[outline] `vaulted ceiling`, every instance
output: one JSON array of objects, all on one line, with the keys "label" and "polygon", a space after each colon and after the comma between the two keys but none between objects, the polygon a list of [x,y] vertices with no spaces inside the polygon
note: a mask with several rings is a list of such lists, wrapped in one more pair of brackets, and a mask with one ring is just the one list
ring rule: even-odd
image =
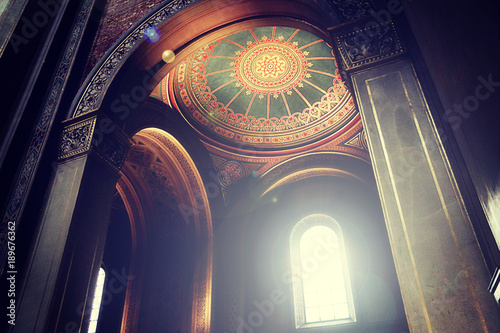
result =
[{"label": "vaulted ceiling", "polygon": [[291,148],[303,147],[322,139],[341,135],[360,120],[351,96],[340,77],[331,47],[323,40],[315,35],[300,29],[278,26],[247,29],[219,39],[200,48],[185,59],[164,78],[152,94],[179,111],[190,125],[213,142],[239,148],[246,147],[269,151],[285,151]]},{"label": "vaulted ceiling", "polygon": [[[275,181],[272,170],[282,177],[290,173],[288,180],[296,179],[292,172],[277,167],[284,164],[303,169],[291,160],[300,161],[307,155],[309,159],[328,160],[329,156],[350,156],[369,163],[369,155],[360,115],[355,106],[352,96],[341,79],[332,48],[326,41],[314,34],[300,29],[282,26],[257,26],[243,29],[227,36],[223,36],[199,48],[180,61],[161,81],[150,95],[170,106],[165,112],[180,112],[187,124],[195,130],[209,155],[218,178],[226,205],[230,199],[229,190],[244,178],[266,176],[271,183]],[[303,174],[305,178],[324,174],[318,168]]]}]

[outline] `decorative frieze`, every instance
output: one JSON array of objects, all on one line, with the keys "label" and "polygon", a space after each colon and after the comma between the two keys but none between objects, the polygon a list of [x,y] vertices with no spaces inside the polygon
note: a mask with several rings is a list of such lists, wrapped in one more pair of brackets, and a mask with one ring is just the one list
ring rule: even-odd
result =
[{"label": "decorative frieze", "polygon": [[128,151],[131,144],[130,140],[124,134],[120,132],[116,129],[113,133],[103,136],[103,140],[99,144],[95,142],[94,149],[97,155],[101,157],[110,167],[116,171],[120,170],[127,156]]},{"label": "decorative frieze", "polygon": [[353,26],[350,31],[333,36],[341,56],[345,70],[349,70],[355,68],[400,54],[407,50],[401,41],[396,27],[393,21],[386,24],[380,24],[370,20],[362,29],[357,26]]},{"label": "decorative frieze", "polygon": [[94,74],[91,80],[84,91],[74,111],[74,117],[91,112],[98,109],[100,103],[109,84],[124,60],[128,57],[130,53],[138,44],[144,40],[143,35],[146,28],[153,26],[159,26],[169,18],[188,6],[201,0],[174,0],[169,2],[159,9],[140,24],[131,32],[127,35],[104,61],[96,66],[98,69]]},{"label": "decorative frieze", "polygon": [[346,22],[354,20],[359,19],[370,14],[370,13],[375,7],[372,1],[368,0],[330,0],[340,17],[342,22]]},{"label": "decorative frieze", "polygon": [[90,118],[69,125],[62,131],[59,148],[58,159],[62,160],[83,154],[92,151],[106,162],[110,167],[116,171],[120,170],[127,155],[129,147],[131,143],[127,136],[120,130],[106,117],[99,115],[95,115]]},{"label": "decorative frieze", "polygon": [[61,134],[58,156],[59,160],[65,159],[89,151],[91,147],[91,143],[96,122],[97,118],[93,117],[64,128]]}]

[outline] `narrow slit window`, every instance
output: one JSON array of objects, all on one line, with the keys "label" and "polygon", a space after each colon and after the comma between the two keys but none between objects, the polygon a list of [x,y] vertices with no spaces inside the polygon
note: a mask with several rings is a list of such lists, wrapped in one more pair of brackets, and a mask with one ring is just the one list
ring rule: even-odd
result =
[{"label": "narrow slit window", "polygon": [[101,306],[102,297],[104,289],[105,277],[105,270],[101,267],[98,274],[98,278],[96,283],[92,306],[88,333],[95,333],[97,329],[98,320]]},{"label": "narrow slit window", "polygon": [[290,243],[292,267],[294,304],[296,328],[316,327],[352,323],[356,321],[346,253],[341,229],[337,222],[329,216],[320,214],[314,214],[302,219],[293,229],[290,238]]}]

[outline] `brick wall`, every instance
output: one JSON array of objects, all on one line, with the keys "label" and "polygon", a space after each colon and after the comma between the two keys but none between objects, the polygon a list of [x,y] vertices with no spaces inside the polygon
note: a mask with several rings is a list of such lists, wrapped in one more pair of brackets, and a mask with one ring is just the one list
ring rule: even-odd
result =
[{"label": "brick wall", "polygon": [[132,25],[150,12],[155,7],[159,4],[168,1],[154,0],[109,0],[106,5],[104,11],[98,30],[91,49],[90,55],[87,61],[82,79],[82,83],[93,68],[109,49]]}]

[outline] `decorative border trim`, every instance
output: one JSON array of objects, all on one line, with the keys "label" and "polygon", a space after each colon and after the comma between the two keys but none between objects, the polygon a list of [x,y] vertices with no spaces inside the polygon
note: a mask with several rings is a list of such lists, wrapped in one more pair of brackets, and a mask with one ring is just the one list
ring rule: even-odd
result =
[{"label": "decorative border trim", "polygon": [[260,196],[261,198],[276,188],[287,184],[291,184],[303,179],[323,176],[343,178],[352,180],[353,179],[357,180],[361,182],[366,183],[366,181],[355,175],[343,170],[333,168],[321,167],[314,167],[303,170],[299,170],[288,175],[284,176],[267,188]]},{"label": "decorative border trim", "polygon": [[341,22],[346,22],[356,20],[361,18],[370,14],[370,11],[376,8],[372,0],[330,0],[331,3],[335,5],[335,9],[341,18]]},{"label": "decorative border trim", "polygon": [[71,110],[74,110],[72,118],[98,109],[105,93],[116,73],[124,62],[130,55],[132,50],[138,46],[144,39],[143,34],[146,28],[153,26],[158,26],[180,11],[191,5],[201,0],[173,0],[157,10],[150,16],[148,16],[126,32],[123,38],[118,41],[115,45],[102,59],[93,71],[93,75],[88,78],[82,86],[86,87],[76,105],[72,105]]},{"label": "decorative border trim", "polygon": [[[64,89],[73,65],[75,57],[80,45],[81,39],[93,8],[94,0],[86,0],[81,6],[78,15],[76,16],[70,37],[66,44],[63,57],[59,62],[57,70],[45,102],[32,136],[30,145],[26,154],[15,183],[15,188],[12,194],[0,227],[0,271],[3,271],[4,264],[6,243],[6,231],[8,221],[17,221],[20,216],[27,199],[27,194],[32,185],[34,176],[38,166],[56,115],[56,111],[60,103]],[[16,222],[16,227],[20,224]]]},{"label": "decorative border trim", "polygon": [[65,128],[64,129],[61,134],[58,155],[59,160],[65,159],[82,153],[87,152],[91,149],[92,139],[97,119],[98,118],[94,117],[93,118],[81,121]]},{"label": "decorative border trim", "polygon": [[189,154],[177,140],[169,134],[160,130],[150,128],[141,130],[138,134],[159,143],[172,153],[180,167],[183,171],[195,202],[200,206],[194,213],[197,234],[201,236],[198,240],[198,261],[195,268],[195,272],[193,292],[192,324],[191,333],[206,333],[210,332],[211,314],[212,288],[213,234],[211,213],[208,199],[203,182],[200,175]]},{"label": "decorative border trim", "polygon": [[387,26],[376,25],[380,28],[375,35],[370,30],[370,26],[363,29],[356,27],[352,28],[356,30],[334,37],[341,56],[347,70],[359,67],[363,65],[376,62],[382,59],[388,58],[405,52],[406,48],[401,41],[394,22],[390,22]]},{"label": "decorative border trim", "polygon": [[139,316],[140,294],[143,283],[143,275],[145,258],[142,248],[146,243],[145,218],[142,203],[135,189],[130,181],[127,177],[124,172],[121,172],[116,187],[123,201],[132,224],[133,242],[134,251],[133,252],[130,265],[130,275],[138,278],[129,281],[127,286],[124,309],[122,319],[122,332],[130,333],[137,331],[138,324],[137,320]]}]

